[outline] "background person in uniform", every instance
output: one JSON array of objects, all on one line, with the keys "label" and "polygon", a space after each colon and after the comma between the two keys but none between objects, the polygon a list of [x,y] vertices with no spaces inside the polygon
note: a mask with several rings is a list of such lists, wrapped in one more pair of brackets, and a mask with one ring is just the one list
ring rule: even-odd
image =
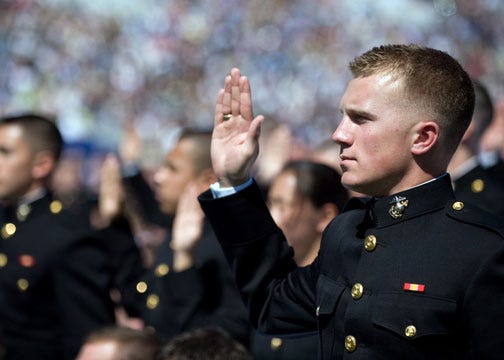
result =
[{"label": "background person in uniform", "polygon": [[454,186],[455,193],[458,199],[469,202],[495,214],[504,216],[504,183],[501,183],[498,178],[494,176],[481,165],[479,159],[481,137],[492,122],[493,114],[493,104],[488,92],[482,83],[474,80],[473,82],[475,90],[475,107],[471,122],[467,129],[450,162],[448,167]]},{"label": "background person in uniform", "polygon": [[197,359],[206,360],[252,360],[253,357],[245,346],[232,337],[222,329],[217,327],[200,327],[180,334],[171,339],[163,348],[158,360],[193,360]]},{"label": "background person in uniform", "polygon": [[139,330],[123,327],[107,327],[93,331],[86,339],[80,350],[76,360],[158,360],[158,356],[160,352],[162,344],[159,338],[153,332],[145,330]]},{"label": "background person in uniform", "polygon": [[145,297],[142,316],[147,326],[151,326],[164,341],[180,333],[196,327],[211,325],[219,326],[244,343],[248,342],[250,326],[247,320],[246,311],[237,291],[230,269],[210,227],[206,222],[197,200],[197,195],[216,180],[211,167],[210,152],[211,132],[207,130],[185,129],[172,149],[168,152],[164,163],[154,175],[155,193],[161,211],[167,216],[173,217],[173,226],[165,241],[157,248],[153,265],[137,288]]},{"label": "background person in uniform", "polygon": [[0,323],[3,330],[7,359],[73,359],[78,351],[84,336],[91,331],[102,326],[113,323],[113,308],[109,297],[110,277],[108,271],[106,254],[97,242],[90,237],[84,224],[63,209],[60,202],[53,199],[47,188],[47,182],[56,164],[62,148],[62,138],[54,122],[44,117],[32,113],[0,119],[0,198],[2,202],[0,209],[1,232],[0,245]]},{"label": "background person in uniform", "polygon": [[483,134],[480,140],[480,149],[479,156],[481,164],[490,175],[498,179],[500,183],[504,183],[504,98],[499,101],[495,107],[491,101],[491,97],[488,95],[488,100],[493,110],[493,117],[492,121]]},{"label": "background person in uniform", "polygon": [[340,102],[342,117],[332,137],[341,145],[342,185],[372,197],[351,199],[343,212],[332,221],[324,232],[318,257],[310,266],[298,268],[283,235],[273,221],[249,172],[258,150],[257,143],[262,116],[253,117],[250,83],[235,67],[225,79],[225,86],[218,95],[212,144],[213,167],[219,181],[199,198],[234,271],[235,278],[254,325],[262,332],[289,334],[317,330],[320,334],[320,358],[399,359],[406,357],[413,359],[500,359],[504,345],[504,332],[494,325],[504,322],[504,250],[502,221],[491,214],[456,200],[446,168],[471,119],[474,106],[474,92],[471,79],[457,61],[442,51],[415,45],[386,45],[374,48],[355,58],[349,65],[353,76]]},{"label": "background person in uniform", "polygon": [[[298,266],[306,266],[312,263],[317,256],[323,231],[332,219],[341,212],[348,198],[347,190],[342,186],[340,176],[336,170],[327,165],[307,160],[289,161],[273,179],[267,196],[268,208],[275,222],[283,232],[288,243],[294,251],[294,260]],[[317,353],[318,345],[318,336],[317,332],[302,337],[288,338],[270,336],[253,332],[250,348],[255,357],[262,360],[273,359],[310,359]]]}]

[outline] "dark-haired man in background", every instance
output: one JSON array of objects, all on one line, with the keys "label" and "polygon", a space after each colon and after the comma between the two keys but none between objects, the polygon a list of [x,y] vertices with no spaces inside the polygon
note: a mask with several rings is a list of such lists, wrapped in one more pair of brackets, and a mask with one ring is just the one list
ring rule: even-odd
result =
[{"label": "dark-haired man in background", "polygon": [[114,320],[113,307],[109,297],[110,279],[105,251],[89,234],[85,225],[64,210],[61,203],[53,198],[47,188],[47,182],[59,158],[64,143],[60,133],[53,120],[34,114],[0,118],[0,220],[1,224],[0,253],[0,323],[3,330],[7,359],[73,359],[87,333],[104,325],[111,324]]}]

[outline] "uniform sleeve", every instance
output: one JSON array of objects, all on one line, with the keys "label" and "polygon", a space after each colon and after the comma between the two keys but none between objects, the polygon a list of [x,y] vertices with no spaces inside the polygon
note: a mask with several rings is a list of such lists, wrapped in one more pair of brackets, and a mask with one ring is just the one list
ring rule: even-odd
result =
[{"label": "uniform sleeve", "polygon": [[107,264],[107,258],[105,250],[99,247],[95,240],[88,238],[72,243],[62,257],[60,267],[55,270],[54,276],[57,306],[59,310],[62,332],[62,344],[65,354],[65,358],[74,359],[85,336],[91,331],[113,323],[114,319],[113,305],[109,295],[109,290],[111,285],[110,271]]},{"label": "uniform sleeve", "polygon": [[[202,239],[207,245],[198,252],[203,252],[205,256],[200,256],[193,267],[180,272],[171,271],[163,276],[154,276],[154,282],[160,297],[160,303],[156,312],[148,315],[148,322],[152,324],[167,337],[175,335],[179,332],[192,328],[210,325],[220,326],[235,338],[245,343],[248,341],[250,326],[245,308],[234,283],[229,267],[221,252],[213,250],[219,246],[213,234],[209,233]],[[165,256],[172,251],[164,243],[166,248]]]},{"label": "uniform sleeve", "polygon": [[470,359],[501,359],[504,348],[504,330],[499,324],[504,323],[504,308],[503,304],[504,294],[504,246],[501,250],[485,262],[482,265],[468,286],[464,303],[464,319],[470,354]]},{"label": "uniform sleeve", "polygon": [[112,286],[119,291],[121,296],[120,303],[125,309],[129,316],[139,316],[141,306],[144,300],[136,290],[136,285],[139,280],[145,271],[141,255],[128,222],[125,218],[121,217],[116,219],[107,227],[97,232],[95,235],[104,246],[108,254],[108,260],[110,268],[112,272]]},{"label": "uniform sleeve", "polygon": [[235,194],[215,200],[209,190],[198,199],[215,232],[230,265],[238,288],[246,305],[252,324],[262,332],[274,334],[287,334],[316,330],[315,282],[317,275],[317,263],[305,268],[297,268],[293,258],[292,249],[288,246],[282,233],[271,218],[259,188],[254,184]]}]

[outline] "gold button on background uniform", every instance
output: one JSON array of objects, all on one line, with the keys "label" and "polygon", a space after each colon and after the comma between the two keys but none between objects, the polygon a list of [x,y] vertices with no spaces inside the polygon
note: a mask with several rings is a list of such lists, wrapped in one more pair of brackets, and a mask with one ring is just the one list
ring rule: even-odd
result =
[{"label": "gold button on background uniform", "polygon": [[158,306],[159,302],[159,296],[155,294],[151,294],[147,297],[146,304],[147,308],[151,310],[155,309]]},{"label": "gold button on background uniform", "polygon": [[61,202],[57,200],[55,200],[51,202],[49,208],[50,206],[50,209],[51,213],[56,214],[57,214],[62,211],[63,206]]},{"label": "gold button on background uniform", "polygon": [[27,290],[29,286],[29,282],[26,279],[22,278],[17,280],[17,284],[18,288],[22,291],[26,291]]},{"label": "gold button on background uniform", "polygon": [[354,284],[351,290],[351,295],[353,299],[357,300],[361,298],[364,290],[362,284],[358,283]]},{"label": "gold button on background uniform", "polygon": [[148,287],[146,283],[143,281],[141,281],[137,283],[136,288],[137,292],[141,293],[145,293],[146,292]]},{"label": "gold button on background uniform", "polygon": [[168,274],[169,270],[169,266],[167,264],[163,263],[162,263],[158,265],[155,270],[155,275],[158,277],[162,277]]},{"label": "gold button on background uniform", "polygon": [[4,239],[6,239],[10,237],[15,234],[16,230],[16,226],[12,223],[7,223],[3,225],[1,230],[1,234]]},{"label": "gold button on background uniform", "polygon": [[376,236],[372,235],[367,235],[369,236],[366,236],[364,244],[365,250],[367,250],[369,252],[373,251],[376,247],[377,241]]},{"label": "gold button on background uniform", "polygon": [[477,179],[473,181],[471,185],[471,191],[474,193],[479,193],[483,191],[484,189],[484,181],[481,179]]},{"label": "gold button on background uniform", "polygon": [[357,346],[357,342],[355,337],[351,335],[349,335],[345,337],[345,341],[344,345],[346,350],[349,352],[353,352],[356,350]]},{"label": "gold button on background uniform", "polygon": [[457,211],[459,211],[463,209],[464,207],[464,203],[460,201],[456,201],[458,202],[453,203],[452,208]]},{"label": "gold button on background uniform", "polygon": [[414,325],[410,325],[405,328],[405,332],[404,332],[407,337],[411,338],[415,336],[417,331],[416,327]]},{"label": "gold button on background uniform", "polygon": [[6,254],[2,253],[0,253],[0,268],[5,267],[7,265],[8,259]]},{"label": "gold button on background uniform", "polygon": [[282,339],[275,337],[273,338],[272,338],[270,343],[271,349],[275,351],[280,349],[280,348],[282,345]]}]

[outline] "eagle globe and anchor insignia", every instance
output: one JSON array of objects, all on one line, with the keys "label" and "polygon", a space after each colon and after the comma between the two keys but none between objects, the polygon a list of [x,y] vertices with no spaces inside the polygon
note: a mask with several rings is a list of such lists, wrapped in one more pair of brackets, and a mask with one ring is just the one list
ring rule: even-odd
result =
[{"label": "eagle globe and anchor insignia", "polygon": [[391,206],[389,210],[389,213],[392,218],[397,219],[402,217],[405,210],[408,206],[409,201],[404,197],[399,196],[395,196],[389,203]]}]

